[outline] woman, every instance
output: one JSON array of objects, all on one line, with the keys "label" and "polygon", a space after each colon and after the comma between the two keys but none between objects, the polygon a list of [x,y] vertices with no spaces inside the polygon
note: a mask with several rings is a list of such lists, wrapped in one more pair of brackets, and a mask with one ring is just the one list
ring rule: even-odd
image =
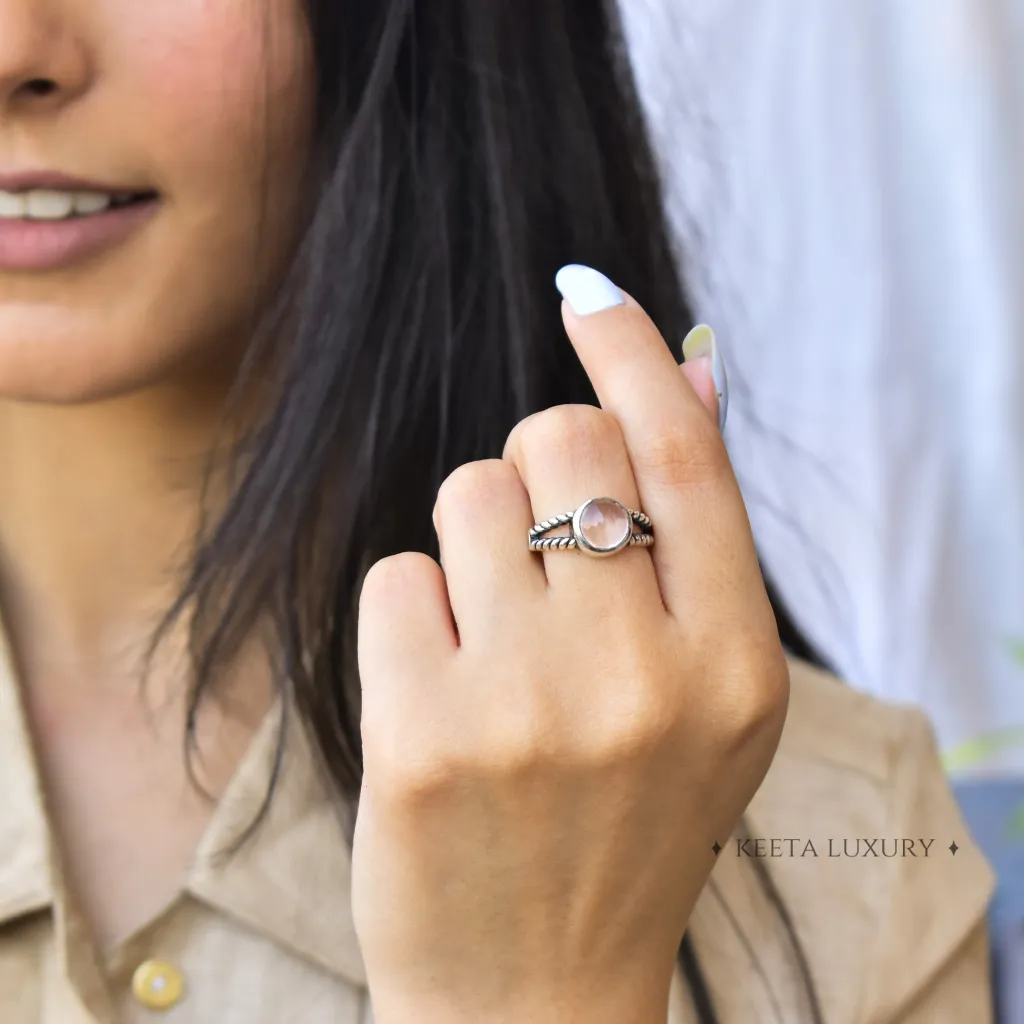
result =
[{"label": "woman", "polygon": [[1,0],[0,22],[0,591],[9,656],[0,687],[0,1019],[9,1024],[168,1020],[235,1022],[739,1021],[920,1022],[988,1019],[984,910],[992,882],[952,803],[921,715],[876,704],[783,653],[717,423],[726,408],[721,356],[709,331],[690,334],[685,368],[671,349],[690,327],[662,222],[658,194],[611,11],[585,2],[238,0],[229,4],[138,3],[116,0]]}]

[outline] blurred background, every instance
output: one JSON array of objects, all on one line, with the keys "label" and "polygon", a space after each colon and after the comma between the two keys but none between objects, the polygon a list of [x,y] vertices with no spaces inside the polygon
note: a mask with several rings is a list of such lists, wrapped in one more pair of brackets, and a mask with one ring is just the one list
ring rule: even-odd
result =
[{"label": "blurred background", "polygon": [[726,440],[744,488],[763,562],[802,632],[838,675],[875,695],[922,705],[931,717],[968,822],[1000,874],[992,921],[1000,1021],[1024,1024],[1024,0],[620,0],[634,69],[661,162],[695,314],[716,328],[728,364],[731,396]]}]

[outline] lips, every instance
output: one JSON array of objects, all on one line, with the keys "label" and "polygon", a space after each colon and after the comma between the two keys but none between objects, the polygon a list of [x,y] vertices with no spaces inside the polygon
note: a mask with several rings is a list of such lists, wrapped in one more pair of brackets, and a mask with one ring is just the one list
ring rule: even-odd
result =
[{"label": "lips", "polygon": [[[27,193],[10,193],[0,185],[0,202],[7,201],[10,210],[14,201],[9,196],[17,196],[17,202],[26,204],[24,216],[7,216],[0,205],[0,272],[47,272],[74,266],[124,243],[150,221],[160,206],[160,197],[152,193],[138,193],[116,204],[111,200],[93,213],[75,213],[76,196],[88,192],[94,196],[104,194],[83,190],[35,189]],[[35,198],[41,192],[45,193],[42,199]],[[28,203],[35,204],[30,211]],[[66,208],[70,197],[71,207]]]},{"label": "lips", "polygon": [[120,193],[135,193],[149,190],[144,187],[136,187],[124,182],[119,183],[76,176],[57,171],[41,169],[5,169],[0,165],[0,190],[11,192],[25,192],[35,189],[49,189],[67,191],[89,191],[113,194]]}]

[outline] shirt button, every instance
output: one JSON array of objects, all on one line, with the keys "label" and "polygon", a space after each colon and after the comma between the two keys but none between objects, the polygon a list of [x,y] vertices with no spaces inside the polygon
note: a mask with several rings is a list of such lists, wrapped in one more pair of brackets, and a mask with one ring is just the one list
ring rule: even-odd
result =
[{"label": "shirt button", "polygon": [[184,993],[184,978],[179,970],[167,962],[156,960],[142,962],[134,973],[132,981],[132,992],[137,1001],[148,1009],[161,1010],[171,1008],[180,1000]]}]

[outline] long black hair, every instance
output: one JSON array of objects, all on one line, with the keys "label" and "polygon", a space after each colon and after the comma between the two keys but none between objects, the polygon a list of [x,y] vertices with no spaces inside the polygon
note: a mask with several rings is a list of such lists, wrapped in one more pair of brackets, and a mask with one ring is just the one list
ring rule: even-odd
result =
[{"label": "long black hair", "polygon": [[[373,3],[306,0],[317,69],[317,128],[311,176],[315,206],[288,277],[265,305],[234,394],[240,402],[254,384],[274,383],[262,417],[237,451],[230,499],[204,527],[184,587],[159,636],[187,610],[194,674],[190,702],[190,736],[196,708],[256,622],[271,625],[276,678],[306,723],[342,801],[356,800],[362,765],[353,619],[362,578],[373,561],[406,549],[438,554],[430,513],[442,479],[462,462],[498,456],[511,426],[534,411],[562,403],[597,403],[591,385],[565,336],[551,284],[557,268],[572,261],[597,266],[636,297],[675,346],[692,324],[662,211],[661,195],[614,5],[594,0],[379,0]],[[711,999],[688,936],[679,955],[701,1024],[716,1021]],[[821,1019],[812,993],[812,1019]]]}]

